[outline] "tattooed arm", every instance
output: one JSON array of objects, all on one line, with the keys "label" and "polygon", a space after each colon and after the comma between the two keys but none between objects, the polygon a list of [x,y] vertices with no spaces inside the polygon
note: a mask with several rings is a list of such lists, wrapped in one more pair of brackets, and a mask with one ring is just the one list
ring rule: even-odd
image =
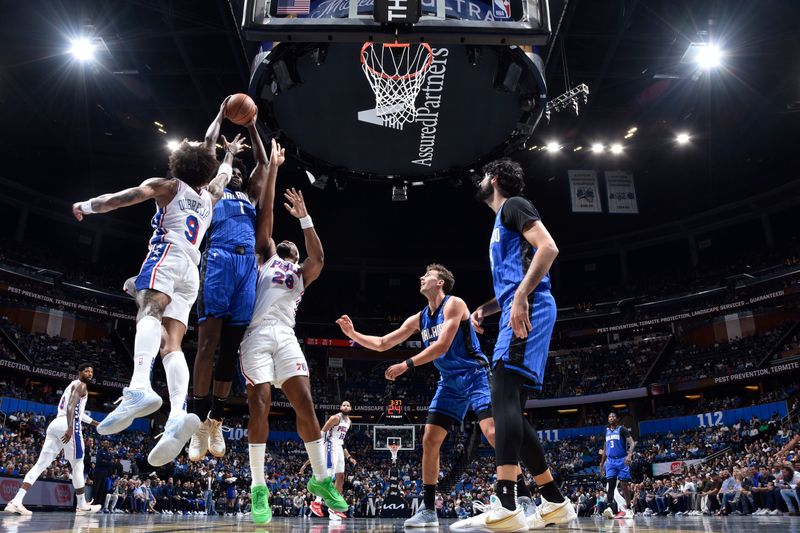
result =
[{"label": "tattooed arm", "polygon": [[164,178],[151,178],[144,181],[141,185],[117,192],[102,195],[83,202],[76,202],[72,207],[72,212],[76,219],[81,221],[85,215],[91,214],[106,213],[119,208],[126,207],[140,203],[150,199],[155,199],[160,207],[166,205],[174,196],[177,191],[177,181]]}]

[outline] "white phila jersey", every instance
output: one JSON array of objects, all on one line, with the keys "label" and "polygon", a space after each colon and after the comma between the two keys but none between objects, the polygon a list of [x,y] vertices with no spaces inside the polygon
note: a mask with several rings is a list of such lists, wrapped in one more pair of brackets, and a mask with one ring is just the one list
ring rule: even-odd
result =
[{"label": "white phila jersey", "polygon": [[343,446],[346,435],[352,423],[349,417],[346,417],[340,413],[339,416],[340,421],[339,424],[331,428],[328,432],[327,439],[339,446]]},{"label": "white phila jersey", "polygon": [[[76,385],[81,382],[78,380],[74,380],[66,387],[59,401],[57,416],[67,416],[67,409],[71,395]],[[78,410],[78,417],[79,419],[83,417],[85,411],[85,407],[88,399],[88,394],[80,398],[77,406]]]},{"label": "white phila jersey", "polygon": [[211,222],[213,209],[211,193],[204,189],[199,193],[177,178],[178,189],[173,199],[163,208],[157,207],[156,212],[151,221],[154,232],[149,243],[151,247],[161,243],[169,243],[183,251],[198,265],[201,258],[199,247]]},{"label": "white phila jersey", "polygon": [[257,284],[256,301],[250,326],[255,326],[264,321],[274,321],[281,325],[294,328],[296,312],[304,291],[301,266],[281,258],[276,254],[260,266]]}]

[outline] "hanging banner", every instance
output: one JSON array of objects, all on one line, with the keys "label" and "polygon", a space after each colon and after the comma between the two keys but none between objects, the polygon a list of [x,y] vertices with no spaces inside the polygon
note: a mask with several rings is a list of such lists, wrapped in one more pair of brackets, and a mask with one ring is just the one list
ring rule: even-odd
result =
[{"label": "hanging banner", "polygon": [[596,170],[568,170],[570,189],[570,196],[572,212],[593,213],[598,213],[602,212],[601,200]]},{"label": "hanging banner", "polygon": [[608,212],[616,214],[638,214],[638,205],[632,173],[625,171],[604,171],[606,183],[606,189],[608,201]]}]

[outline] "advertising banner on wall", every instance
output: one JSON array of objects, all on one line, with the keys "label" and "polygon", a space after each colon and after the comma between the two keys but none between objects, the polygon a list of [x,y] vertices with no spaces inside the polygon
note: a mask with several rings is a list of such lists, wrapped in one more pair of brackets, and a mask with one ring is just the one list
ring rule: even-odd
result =
[{"label": "advertising banner on wall", "polygon": [[[74,490],[71,482],[63,482],[38,480],[26,493],[24,502],[25,506],[33,507],[40,506],[71,507],[74,500],[73,496]],[[0,505],[4,506],[13,499],[23,482],[23,478],[15,478],[0,476]]]}]

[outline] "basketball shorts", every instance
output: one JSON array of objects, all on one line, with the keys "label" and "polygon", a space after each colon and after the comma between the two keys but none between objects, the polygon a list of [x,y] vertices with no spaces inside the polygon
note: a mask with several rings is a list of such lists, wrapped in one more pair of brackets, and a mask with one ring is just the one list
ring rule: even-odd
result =
[{"label": "basketball shorts", "polygon": [[[242,247],[220,248],[222,247],[212,247],[203,254],[200,270],[201,286],[197,301],[198,322],[202,322],[208,317],[223,319],[230,325],[248,325],[251,319],[255,302],[258,270],[257,260],[253,250],[246,250]],[[236,253],[241,251],[246,253]]]},{"label": "basketball shorts", "polygon": [[264,383],[270,383],[279,389],[287,379],[297,376],[309,376],[308,366],[293,329],[288,326],[262,322],[246,331],[240,347],[240,368],[247,384],[252,385]]},{"label": "basketball shorts", "polygon": [[603,468],[605,469],[604,475],[606,479],[616,478],[620,480],[627,481],[631,479],[629,466],[625,464],[625,457],[615,458],[608,457]]},{"label": "basketball shorts", "polygon": [[526,388],[541,389],[546,366],[550,341],[556,318],[557,311],[555,301],[550,291],[535,291],[529,299],[531,315],[531,329],[526,339],[520,339],[515,336],[510,325],[510,318],[512,298],[503,306],[500,322],[500,328],[494,350],[492,361],[493,368],[502,360],[506,369],[524,376],[527,380]]},{"label": "basketball shorts", "polygon": [[344,473],[345,469],[345,463],[344,450],[342,446],[330,440],[326,441],[326,467],[328,470],[328,474],[332,476],[338,473]]},{"label": "basketball shorts", "polygon": [[488,369],[481,367],[477,367],[463,372],[442,374],[438,383],[436,391],[429,407],[429,415],[427,423],[441,426],[449,430],[449,426],[453,423],[461,423],[470,408],[474,411],[480,420],[491,416],[491,398]]},{"label": "basketball shorts", "polygon": [[177,247],[170,243],[160,243],[152,245],[135,281],[136,290],[152,289],[164,293],[172,299],[165,309],[163,316],[179,321],[188,327],[188,320],[191,309],[197,297],[199,285],[199,278],[197,266],[187,254]]},{"label": "basketball shorts", "polygon": [[69,461],[83,460],[85,451],[80,421],[77,422],[72,437],[68,443],[64,444],[61,440],[66,433],[68,421],[66,416],[57,416],[48,426],[46,432],[46,437],[42,449],[42,453],[50,453],[57,456],[63,449],[65,459]]}]

